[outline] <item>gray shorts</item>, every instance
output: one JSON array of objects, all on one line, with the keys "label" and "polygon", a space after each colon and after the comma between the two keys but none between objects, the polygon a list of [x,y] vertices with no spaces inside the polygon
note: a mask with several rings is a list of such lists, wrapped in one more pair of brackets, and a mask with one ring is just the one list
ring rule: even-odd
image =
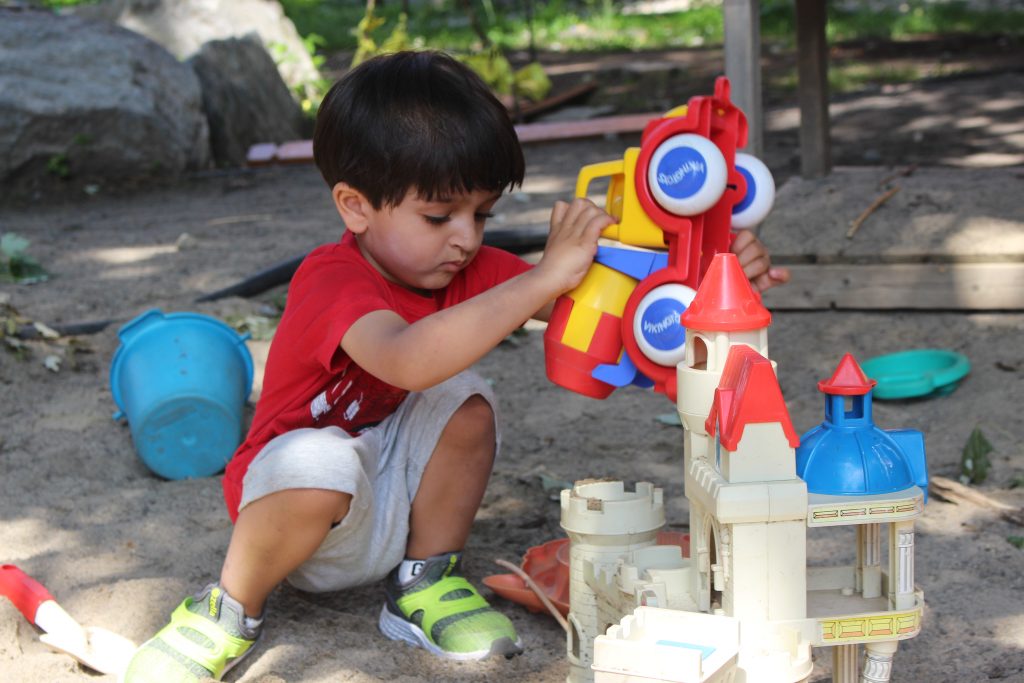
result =
[{"label": "gray shorts", "polygon": [[244,478],[240,509],[256,500],[277,491],[300,488],[336,490],[353,495],[348,516],[330,531],[315,554],[287,577],[288,582],[299,589],[312,592],[335,591],[380,580],[405,557],[411,506],[424,470],[442,432],[457,409],[473,395],[481,395],[495,410],[495,400],[489,385],[478,375],[468,370],[426,391],[411,393],[393,414],[378,425],[354,437],[337,427],[299,429],[281,435],[267,443],[251,463]]}]

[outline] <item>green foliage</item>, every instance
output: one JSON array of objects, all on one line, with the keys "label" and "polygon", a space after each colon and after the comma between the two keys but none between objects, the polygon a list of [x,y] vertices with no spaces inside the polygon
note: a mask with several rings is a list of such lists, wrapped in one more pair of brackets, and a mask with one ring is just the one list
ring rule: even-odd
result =
[{"label": "green foliage", "polygon": [[964,484],[980,484],[986,479],[991,465],[988,455],[994,448],[981,431],[979,427],[975,427],[968,439],[962,452],[960,481]]},{"label": "green foliage", "polygon": [[300,35],[305,36],[315,33],[323,37],[322,49],[329,52],[341,49],[354,49],[356,45],[352,30],[364,15],[365,3],[318,0],[282,0],[282,5],[287,16],[293,21]]},{"label": "green foliage", "polygon": [[408,17],[404,13],[399,15],[395,26],[387,37],[378,43],[373,35],[387,23],[388,19],[376,15],[375,7],[372,3],[367,5],[366,12],[353,31],[357,42],[357,49],[352,61],[353,67],[376,55],[395,52],[413,48],[414,44],[408,33]]},{"label": "green foliage", "polygon": [[28,255],[26,251],[30,243],[27,239],[17,234],[8,232],[0,235],[0,282],[8,282],[33,283],[47,280],[49,275],[35,259]]},{"label": "green foliage", "polygon": [[63,180],[69,178],[71,174],[69,160],[66,153],[59,153],[51,156],[47,162],[47,173]]},{"label": "green foliage", "polygon": [[[829,92],[834,93],[843,93],[861,90],[868,86],[875,86],[893,83],[905,83],[922,78],[940,75],[934,67],[928,71],[910,66],[900,67],[884,64],[868,64],[860,62],[839,62],[830,64],[828,70]],[[783,75],[774,79],[770,85],[774,88],[796,91],[798,84],[798,76],[795,68],[789,70]]]},{"label": "green foliage", "polygon": [[[687,11],[658,14],[624,13],[622,0],[554,0],[534,3],[532,22],[526,16],[524,3],[478,0],[479,14],[485,21],[488,40],[501,49],[524,49],[530,45],[531,28],[535,47],[545,50],[636,50],[720,44],[724,36],[721,0],[698,1]],[[962,1],[909,0],[889,9],[829,2],[827,32],[830,41],[871,37],[900,39],[915,35],[964,32],[1024,36],[1024,7],[1004,10],[975,8]],[[325,37],[325,50],[357,49],[357,40],[350,30],[364,17],[364,3],[321,0],[282,0],[282,4],[302,35],[315,32]],[[449,0],[439,10],[433,2],[414,3],[408,18],[408,31],[413,41],[422,41],[424,47],[461,52],[477,52],[484,48],[456,3]],[[795,44],[795,20],[793,0],[761,0],[761,32],[766,41]],[[376,17],[390,23],[398,20],[402,3],[390,2],[376,9]]]},{"label": "green foliage", "polygon": [[535,101],[543,99],[551,90],[551,81],[541,65],[536,62],[532,62],[515,72],[514,76],[516,93]]},{"label": "green foliage", "polygon": [[259,315],[240,315],[236,316],[228,316],[225,321],[234,329],[240,333],[248,333],[254,341],[268,341],[272,340],[280,321],[280,316],[270,317]]},{"label": "green foliage", "polygon": [[880,9],[829,7],[828,40],[844,40],[869,37],[897,39],[915,35],[962,33],[998,33],[1014,35],[1024,35],[1024,8],[1019,7],[1013,10],[984,9],[970,6],[966,1],[942,2],[929,2],[925,0],[912,0],[890,8]]},{"label": "green foliage", "polygon": [[[332,83],[321,75],[307,81],[292,85],[292,92],[306,116],[314,116],[322,100]],[[309,33],[301,38],[303,49],[309,56],[314,67],[320,75],[326,58],[318,52],[326,43],[325,39],[317,33]],[[268,45],[268,50],[276,65],[294,63],[298,58],[284,42],[274,42]]]},{"label": "green foliage", "polygon": [[1019,549],[1024,549],[1024,536],[1011,535],[1007,537],[1007,541],[1015,547]]},{"label": "green foliage", "polygon": [[96,4],[102,0],[37,0],[37,4],[53,9],[58,9],[80,5],[89,4]]},{"label": "green foliage", "polygon": [[507,58],[495,47],[487,51],[475,54],[458,56],[460,60],[476,72],[495,92],[505,95],[520,95],[536,101],[544,98],[551,89],[551,81],[539,63],[531,63],[521,69],[514,71]]},{"label": "green foliage", "polygon": [[[938,2],[931,0],[911,0],[885,8],[870,7],[849,3],[829,2],[827,32],[828,41],[838,41],[868,38],[903,39],[917,35],[961,33],[1024,35],[1024,9],[1001,10],[972,7],[966,1]],[[761,5],[762,34],[773,39],[778,39],[790,45],[795,44],[795,10],[793,0],[764,0]]]},{"label": "green foliage", "polygon": [[[508,60],[496,46],[486,50],[466,55],[455,55],[465,64],[475,71],[495,92],[505,95],[517,94],[539,101],[550,91],[551,83],[540,63],[531,63],[515,72]],[[417,48],[422,45],[411,38],[408,31],[408,18],[406,14],[400,14],[395,26],[386,37],[378,43],[374,34],[380,32],[387,25],[387,20],[377,15],[374,3],[369,3],[365,14],[354,30],[358,46],[352,62],[353,67],[376,55]]]}]

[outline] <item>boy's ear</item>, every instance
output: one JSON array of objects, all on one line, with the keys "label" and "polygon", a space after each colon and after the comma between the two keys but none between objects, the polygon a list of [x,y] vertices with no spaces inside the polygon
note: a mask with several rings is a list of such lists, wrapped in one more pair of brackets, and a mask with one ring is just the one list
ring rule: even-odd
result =
[{"label": "boy's ear", "polygon": [[363,193],[346,183],[338,182],[332,189],[332,197],[336,207],[347,229],[356,234],[360,234],[367,229],[372,209],[372,205]]}]

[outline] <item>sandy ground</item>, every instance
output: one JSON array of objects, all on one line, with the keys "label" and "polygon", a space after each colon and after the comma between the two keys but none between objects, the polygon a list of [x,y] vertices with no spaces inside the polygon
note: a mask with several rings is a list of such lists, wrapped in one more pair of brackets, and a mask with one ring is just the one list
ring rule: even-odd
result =
[{"label": "sandy ground", "polygon": [[[0,350],[0,562],[15,563],[42,581],[79,622],[106,627],[140,642],[161,626],[182,597],[217,575],[230,532],[217,478],[170,482],[154,477],[137,457],[126,426],[112,422],[113,403],[107,377],[119,325],[71,340],[33,341],[21,355]],[[53,324],[106,319],[125,321],[151,307],[226,316],[268,313],[282,288],[253,299],[232,298],[198,305],[193,299],[339,236],[341,228],[313,168],[299,167],[203,174],[171,187],[119,198],[104,192],[86,201],[46,203],[3,209],[0,227],[32,239],[31,252],[54,276],[36,285],[3,285],[0,298],[27,318]],[[560,536],[558,504],[541,488],[539,471],[564,480],[596,476],[653,481],[665,488],[670,528],[685,531],[681,431],[656,419],[674,410],[662,396],[627,389],[602,402],[570,394],[544,378],[541,334],[535,329],[500,346],[477,365],[499,393],[505,443],[467,551],[467,573],[474,580],[503,571],[491,563],[496,557],[517,561],[528,547]],[[949,397],[876,404],[875,418],[882,428],[909,427],[924,431],[932,474],[956,476],[962,447],[973,428],[979,425],[994,447],[992,472],[982,491],[1016,507],[1024,504],[1024,490],[1010,485],[1023,472],[1024,314],[824,312],[776,313],[769,339],[795,427],[802,433],[821,421],[823,403],[815,387],[847,350],[862,358],[910,347],[945,347],[967,354],[974,366],[969,378]],[[922,635],[899,648],[894,681],[1024,681],[1024,553],[1006,540],[1024,532],[984,508],[931,501],[917,529],[916,577],[928,603]],[[385,639],[375,630],[382,590],[373,587],[316,597],[283,586],[270,597],[268,626],[258,651],[230,676],[237,681],[563,681],[566,674],[563,633],[553,620],[497,599],[519,630],[529,651],[515,660],[451,665]],[[495,227],[542,226],[552,199],[569,195],[579,164],[615,158],[632,139],[609,139],[528,149],[528,184],[519,196],[504,200]],[[109,681],[48,650],[9,602],[0,601],[0,682]],[[808,556],[817,565],[852,559],[848,537],[815,533]],[[907,120],[926,126],[925,99],[948,108],[952,97],[971,88],[1008,86],[981,80],[956,84],[943,94],[924,88]],[[867,148],[839,122],[838,153],[852,157]],[[797,152],[781,145],[768,151],[771,165],[785,175]],[[813,680],[827,680],[830,656],[820,651]],[[793,135],[780,109],[774,124],[781,140]],[[913,161],[942,163],[922,145]],[[58,373],[42,365],[49,354],[63,358]],[[869,111],[869,105],[849,98],[843,111]],[[888,132],[908,122],[886,120],[877,129]],[[266,342],[253,343],[257,361],[265,355]],[[1021,110],[1011,107],[1000,114],[1019,120]],[[1003,140],[1004,151],[1024,148]],[[983,145],[1001,146],[993,134]]]}]

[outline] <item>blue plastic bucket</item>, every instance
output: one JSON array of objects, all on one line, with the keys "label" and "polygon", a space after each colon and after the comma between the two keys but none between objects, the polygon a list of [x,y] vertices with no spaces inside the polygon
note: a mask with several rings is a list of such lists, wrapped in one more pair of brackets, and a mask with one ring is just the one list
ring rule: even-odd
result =
[{"label": "blue plastic bucket", "polygon": [[110,381],[113,398],[120,411],[113,418],[127,417],[135,447],[141,459],[153,472],[167,479],[199,478],[214,475],[225,467],[242,438],[244,404],[252,388],[254,362],[244,342],[247,338],[216,319],[197,313],[165,313],[153,308],[125,324],[118,333],[122,343],[111,360]]}]

